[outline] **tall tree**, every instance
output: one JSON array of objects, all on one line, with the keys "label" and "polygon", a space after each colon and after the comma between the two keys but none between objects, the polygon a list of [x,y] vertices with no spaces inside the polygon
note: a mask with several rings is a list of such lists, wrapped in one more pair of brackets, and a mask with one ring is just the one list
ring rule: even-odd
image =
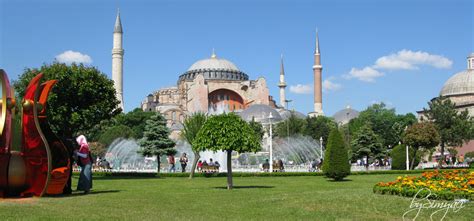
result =
[{"label": "tall tree", "polygon": [[78,64],[67,65],[62,63],[44,64],[41,68],[26,69],[18,78],[14,83],[14,87],[20,99],[24,96],[24,93],[29,81],[40,72],[44,74],[44,80],[50,80],[54,79],[59,80],[53,89],[48,99],[47,117],[52,129],[57,135],[63,138],[70,138],[81,133],[87,134],[90,129],[102,121],[110,119],[120,113],[122,109],[115,109],[120,102],[116,99],[113,81],[107,78],[107,76],[94,67],[89,67],[82,64]]},{"label": "tall tree", "polygon": [[292,136],[298,134],[304,134],[306,126],[306,122],[305,119],[298,118],[294,113],[291,113],[290,117],[287,119],[277,124],[275,130],[277,136],[281,137],[285,137]]},{"label": "tall tree", "polygon": [[377,159],[382,160],[386,155],[382,143],[379,138],[374,132],[371,127],[370,122],[362,126],[356,135],[353,139],[351,143],[353,150],[353,155],[357,158],[361,158],[366,157],[367,161],[365,165],[368,170],[368,166],[373,159]]},{"label": "tall tree", "polygon": [[160,171],[160,157],[163,155],[174,154],[177,152],[174,148],[175,142],[169,138],[170,132],[169,128],[166,125],[166,120],[160,113],[156,113],[156,114],[146,121],[145,129],[143,138],[139,140],[140,148],[139,152],[144,156],[149,157],[156,156],[157,161],[158,165],[157,172],[159,175]]},{"label": "tall tree", "polygon": [[334,128],[331,131],[329,136],[322,169],[325,176],[333,179],[337,181],[341,181],[345,177],[350,174],[350,167],[347,150],[344,143],[342,135],[338,129]]},{"label": "tall tree", "polygon": [[337,125],[335,121],[331,118],[323,116],[319,116],[317,117],[310,117],[306,118],[306,122],[305,135],[311,136],[314,140],[318,140],[322,137],[325,144],[328,142],[328,138],[331,131],[333,129],[337,128]]},{"label": "tall tree", "polygon": [[372,129],[379,137],[384,149],[397,145],[401,140],[401,136],[405,128],[410,125],[416,122],[416,118],[413,114],[399,115],[396,114],[395,109],[392,108],[388,109],[384,103],[380,103],[378,104],[374,104],[370,106],[365,110],[361,112],[358,117],[354,119],[349,122],[349,129],[352,135],[357,134],[360,129],[367,123],[370,123],[372,125]]},{"label": "tall tree", "polygon": [[135,109],[125,114],[121,114],[115,117],[116,119],[116,124],[120,125],[124,125],[132,129],[133,133],[132,137],[136,139],[139,139],[143,137],[143,133],[145,128],[146,122],[149,119],[154,115],[154,112],[146,112],[139,108],[135,108]]},{"label": "tall tree", "polygon": [[473,136],[473,122],[467,110],[459,112],[456,109],[456,105],[448,98],[441,96],[435,99],[434,99],[428,103],[429,108],[424,110],[425,114],[429,121],[433,122],[440,136],[441,157],[441,161],[444,161],[445,157],[444,154],[446,146],[454,146],[452,147],[461,146],[465,142],[469,141]]},{"label": "tall tree", "polygon": [[[416,157],[418,150],[423,149],[428,151],[434,148],[438,145],[440,141],[440,137],[433,123],[429,122],[419,122],[421,123],[416,123],[409,127],[407,129],[403,137],[404,144],[408,145],[414,149],[413,157]],[[411,159],[411,164],[410,168],[413,169],[415,159]]]},{"label": "tall tree", "polygon": [[256,134],[261,141],[263,137],[265,132],[264,131],[262,124],[260,122],[256,122],[254,118],[251,119],[253,120],[249,122],[250,129],[251,127]]},{"label": "tall tree", "polygon": [[227,152],[227,189],[233,189],[232,174],[232,161],[231,156],[233,150],[239,153],[250,152],[256,152],[261,149],[260,140],[252,128],[250,128],[249,124],[233,113],[217,115],[209,117],[202,128],[198,133],[192,145],[199,151],[210,150],[217,151],[221,150]]},{"label": "tall tree", "polygon": [[197,163],[200,158],[199,150],[193,145],[193,143],[198,133],[199,132],[206,121],[207,118],[205,114],[198,112],[185,119],[183,126],[184,127],[182,131],[182,136],[190,145],[191,143],[192,150],[194,154],[194,158],[192,167],[190,175],[190,179],[194,177],[194,175]]}]

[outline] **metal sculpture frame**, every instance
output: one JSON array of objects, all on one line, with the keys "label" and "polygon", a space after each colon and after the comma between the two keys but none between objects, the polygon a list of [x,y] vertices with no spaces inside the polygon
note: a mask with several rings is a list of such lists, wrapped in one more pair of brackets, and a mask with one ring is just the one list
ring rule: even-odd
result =
[{"label": "metal sculpture frame", "polygon": [[[0,197],[13,196],[33,196],[56,195],[62,193],[69,177],[70,167],[69,153],[65,146],[61,141],[52,131],[47,121],[46,112],[46,107],[47,99],[52,88],[57,81],[52,80],[41,83],[43,76],[41,73],[35,76],[29,83],[27,87],[21,104],[17,106],[13,89],[10,85],[7,74],[0,68],[1,95],[0,112]],[[14,120],[19,120],[15,114],[20,112],[21,120],[21,130],[15,130]],[[20,145],[14,143],[15,138],[22,140]]]}]

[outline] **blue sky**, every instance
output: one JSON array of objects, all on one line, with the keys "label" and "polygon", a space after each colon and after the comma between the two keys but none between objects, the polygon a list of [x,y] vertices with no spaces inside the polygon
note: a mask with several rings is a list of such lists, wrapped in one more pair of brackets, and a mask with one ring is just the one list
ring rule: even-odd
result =
[{"label": "blue sky", "polygon": [[16,79],[25,67],[39,67],[44,63],[50,63],[59,55],[70,50],[86,56],[84,61],[98,68],[110,77],[111,67],[112,34],[117,8],[120,7],[124,34],[124,94],[126,112],[138,107],[146,95],[160,88],[175,85],[179,75],[197,60],[209,57],[214,47],[218,57],[229,59],[253,79],[262,76],[266,78],[271,94],[278,99],[278,81],[280,54],[284,55],[288,99],[294,100],[289,106],[304,113],[312,111],[313,94],[307,86],[313,83],[312,67],[315,36],[315,28],[319,30],[325,88],[323,95],[323,110],[329,116],[348,105],[361,111],[374,102],[385,102],[399,113],[414,112],[423,108],[430,99],[438,95],[443,83],[455,73],[466,69],[466,56],[474,51],[474,2],[469,0],[421,0],[381,1],[373,0],[351,1],[294,1],[290,0],[264,1],[130,1],[92,1],[48,0],[42,1],[0,0],[0,68],[5,69],[12,80]]}]

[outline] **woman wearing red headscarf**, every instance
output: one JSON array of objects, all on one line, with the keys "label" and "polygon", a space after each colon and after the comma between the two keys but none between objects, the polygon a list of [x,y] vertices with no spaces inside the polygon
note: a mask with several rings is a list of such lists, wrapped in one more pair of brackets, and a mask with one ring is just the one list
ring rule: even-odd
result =
[{"label": "woman wearing red headscarf", "polygon": [[79,159],[79,163],[81,167],[81,171],[77,188],[78,191],[84,191],[85,194],[89,193],[92,186],[92,162],[91,160],[89,146],[87,142],[85,135],[81,135],[76,138],[77,143],[81,147],[78,149],[80,150],[75,152]]}]

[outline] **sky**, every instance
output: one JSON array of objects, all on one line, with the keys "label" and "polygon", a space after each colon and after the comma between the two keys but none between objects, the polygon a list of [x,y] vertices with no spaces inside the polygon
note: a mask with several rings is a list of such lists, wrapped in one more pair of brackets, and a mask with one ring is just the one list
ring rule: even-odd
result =
[{"label": "sky", "polygon": [[46,0],[40,1],[0,0],[0,67],[7,72],[11,80],[16,80],[25,68],[36,68],[54,61],[71,62],[81,62],[97,68],[111,78],[111,57],[113,30],[118,7],[120,10],[123,28],[124,66],[124,93],[125,111],[130,111],[139,106],[147,95],[163,87],[175,86],[179,76],[198,60],[209,58],[214,48],[218,57],[227,59],[252,78],[265,77],[271,95],[278,101],[278,84],[280,68],[280,57],[283,53],[287,85],[287,98],[292,100],[288,107],[304,113],[312,112],[313,106],[313,58],[316,28],[319,32],[319,37],[323,70],[323,110],[328,117],[349,105],[356,110],[363,110],[373,103],[383,102],[401,114],[418,111],[427,106],[427,102],[438,95],[445,81],[456,73],[467,69],[466,57],[474,51],[474,1],[468,0],[374,0],[346,1],[246,0],[156,1],[134,0],[98,1]]}]

